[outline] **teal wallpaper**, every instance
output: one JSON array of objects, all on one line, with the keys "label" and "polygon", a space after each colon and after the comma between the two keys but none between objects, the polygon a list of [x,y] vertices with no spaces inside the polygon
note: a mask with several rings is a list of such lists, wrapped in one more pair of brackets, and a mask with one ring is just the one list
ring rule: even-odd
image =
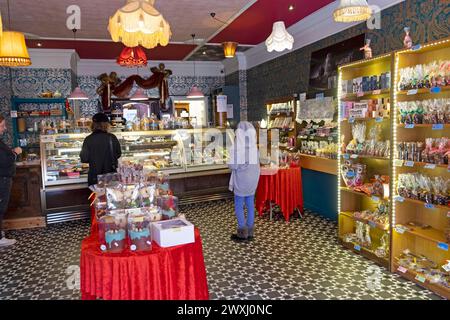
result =
[{"label": "teal wallpaper", "polygon": [[247,73],[248,116],[249,120],[254,121],[260,120],[264,117],[266,112],[264,107],[265,101],[307,91],[308,86],[310,59],[311,53],[363,33],[372,40],[373,54],[377,55],[399,49],[403,46],[404,27],[409,25],[414,43],[424,43],[450,36],[450,0],[407,0],[381,12],[381,30],[368,30],[367,25],[363,23],[300,49],[250,69]]}]

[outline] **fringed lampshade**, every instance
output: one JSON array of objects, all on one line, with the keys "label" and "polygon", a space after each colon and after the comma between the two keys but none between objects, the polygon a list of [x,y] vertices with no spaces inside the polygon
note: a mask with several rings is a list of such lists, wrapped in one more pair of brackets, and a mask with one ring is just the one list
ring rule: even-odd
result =
[{"label": "fringed lampshade", "polygon": [[169,23],[164,18],[154,7],[155,0],[127,0],[127,4],[118,10],[109,20],[108,29],[114,42],[121,42],[128,47],[136,47],[140,45],[148,49],[155,48],[159,43],[162,47],[167,45],[172,34]]},{"label": "fringed lampshade", "polygon": [[117,60],[117,62],[120,66],[129,67],[142,67],[147,66],[147,59],[146,55],[144,51],[141,47],[132,47],[134,48],[125,47],[122,51],[120,55]]},{"label": "fringed lampshade", "polygon": [[294,38],[287,31],[285,25],[283,21],[278,21],[273,24],[273,30],[271,34],[267,39],[265,43],[267,47],[268,52],[276,51],[281,52],[285,50],[292,50],[294,42]]},{"label": "fringed lampshade", "polygon": [[335,22],[355,22],[368,20],[371,16],[372,12],[366,0],[341,0],[338,8],[333,12]]},{"label": "fringed lampshade", "polygon": [[203,98],[204,96],[203,92],[196,86],[194,85],[189,92],[187,96],[188,99]]},{"label": "fringed lampshade", "polygon": [[224,54],[225,58],[234,58],[238,44],[239,43],[233,42],[223,42],[222,45],[224,50]]},{"label": "fringed lampshade", "polygon": [[11,31],[4,31],[0,40],[0,66],[15,67],[23,66],[27,66],[31,65],[31,62],[28,51],[26,46],[24,34],[19,32]]}]

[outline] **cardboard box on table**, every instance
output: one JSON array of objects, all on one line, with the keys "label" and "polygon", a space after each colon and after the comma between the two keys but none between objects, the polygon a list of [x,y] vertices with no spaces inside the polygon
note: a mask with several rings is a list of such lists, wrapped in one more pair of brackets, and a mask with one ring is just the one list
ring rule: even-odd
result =
[{"label": "cardboard box on table", "polygon": [[191,243],[195,242],[194,225],[188,221],[182,218],[176,218],[176,219],[161,221],[152,223],[152,234],[153,240],[161,247],[170,247],[185,244]]}]

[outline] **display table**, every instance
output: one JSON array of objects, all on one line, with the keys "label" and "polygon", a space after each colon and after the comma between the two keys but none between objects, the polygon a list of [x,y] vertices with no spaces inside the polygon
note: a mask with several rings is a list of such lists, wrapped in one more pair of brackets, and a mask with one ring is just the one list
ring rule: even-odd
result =
[{"label": "display table", "polygon": [[278,170],[276,174],[266,175],[262,174],[260,177],[256,193],[256,208],[261,217],[263,213],[262,211],[267,201],[274,202],[280,206],[280,207],[287,222],[296,208],[302,212],[303,210],[303,197],[302,193],[301,170],[298,166],[294,168],[284,169]]},{"label": "display table", "polygon": [[202,249],[202,243],[199,230],[195,228],[195,243],[167,248],[161,248],[153,241],[151,251],[147,253],[138,253],[127,250],[120,254],[102,253],[99,248],[98,236],[95,218],[93,222],[92,235],[82,240],[80,263],[80,287],[83,300],[103,299],[108,300],[207,300],[209,297],[204,259]]}]

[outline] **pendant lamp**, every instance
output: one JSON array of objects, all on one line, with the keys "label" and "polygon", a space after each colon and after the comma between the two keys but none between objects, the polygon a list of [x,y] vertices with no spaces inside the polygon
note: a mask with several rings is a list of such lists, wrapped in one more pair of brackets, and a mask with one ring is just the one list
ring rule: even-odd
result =
[{"label": "pendant lamp", "polygon": [[141,47],[135,47],[131,48],[129,47],[125,47],[122,51],[120,55],[117,60],[117,62],[120,66],[129,67],[142,67],[147,66],[147,59],[146,55],[144,51]]},{"label": "pendant lamp", "polygon": [[[71,100],[87,100],[89,99],[88,95],[85,92],[84,93],[78,85],[72,92],[68,98],[66,99]],[[77,29],[73,29],[74,37],[74,41],[76,41],[76,35]]]},{"label": "pendant lamp", "polygon": [[[203,98],[204,96],[204,95],[198,87],[194,84],[190,90],[187,96],[187,98],[191,99],[198,98]],[[196,81],[196,75],[195,64],[195,60],[193,60],[194,70],[194,81]],[[195,34],[192,34],[193,41],[193,45],[195,45]]]},{"label": "pendant lamp", "polygon": [[292,50],[294,42],[293,36],[288,33],[286,29],[285,25],[283,21],[278,21],[273,24],[273,30],[271,34],[267,39],[265,43],[267,47],[268,52],[276,51],[281,52],[285,50]]},{"label": "pendant lamp", "polygon": [[334,11],[333,15],[336,22],[355,22],[368,20],[371,16],[372,12],[371,9],[366,0],[340,0],[340,4],[338,8]]},{"label": "pendant lamp", "polygon": [[155,0],[127,0],[126,5],[121,8],[110,18],[108,27],[111,37],[114,42],[121,42],[128,47],[136,47],[140,45],[148,49],[155,48],[158,44],[165,47],[168,43],[172,34],[169,23],[164,18],[154,7]]},{"label": "pendant lamp", "polygon": [[225,58],[234,58],[235,56],[236,51],[238,43],[234,42],[223,42],[222,45],[224,50],[224,54]]},{"label": "pendant lamp", "polygon": [[[20,32],[10,31],[2,31],[0,41],[0,66],[14,67],[27,66],[31,65],[31,60],[26,46],[24,34]],[[9,28],[11,31],[11,22],[9,4],[9,0],[8,0],[7,4],[8,8],[8,12]]]}]

